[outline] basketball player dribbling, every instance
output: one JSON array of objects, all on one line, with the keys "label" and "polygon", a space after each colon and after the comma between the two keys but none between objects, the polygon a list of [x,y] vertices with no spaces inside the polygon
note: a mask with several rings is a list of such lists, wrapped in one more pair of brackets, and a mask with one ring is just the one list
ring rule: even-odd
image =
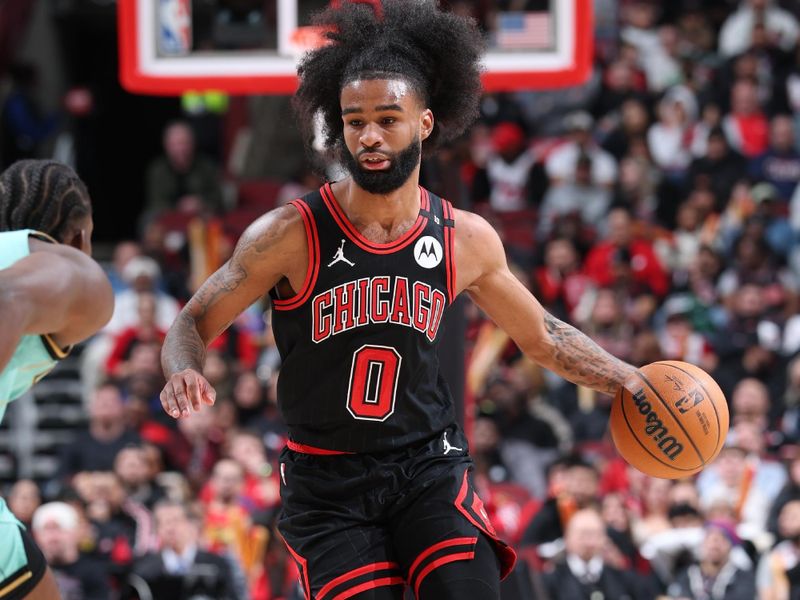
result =
[{"label": "basketball player dribbling", "polygon": [[[16,162],[0,175],[0,421],[9,402],[19,397],[53,368],[58,360],[64,358],[72,345],[91,336],[110,320],[113,307],[113,294],[110,283],[100,266],[90,258],[92,228],[91,203],[85,186],[71,168],[53,161],[25,160]],[[0,600],[51,600],[59,598],[57,586],[41,552],[25,529],[0,498]]]},{"label": "basketball player dribbling", "polygon": [[418,186],[421,152],[460,135],[477,115],[481,35],[471,21],[439,11],[433,2],[388,0],[370,5],[343,2],[322,14],[316,22],[331,27],[330,44],[305,55],[299,69],[300,84],[295,100],[300,122],[309,126],[319,114],[324,121],[326,146],[335,152],[351,175],[263,216],[245,231],[231,259],[200,288],[170,329],[161,358],[168,381],[160,397],[165,411],[177,419],[215,401],[215,392],[202,375],[206,346],[260,296],[271,293],[274,331],[282,359],[277,395],[291,438],[279,461],[283,507],[279,528],[299,568],[306,598],[322,599],[401,599],[406,585],[422,600],[498,599],[500,579],[514,566],[515,553],[497,538],[473,485],[466,438],[456,423],[452,399],[440,374],[435,351],[444,310],[464,291],[536,362],[577,383],[612,395],[633,371],[572,327],[550,316],[509,270],[498,234],[482,217],[452,208],[449,202]]}]

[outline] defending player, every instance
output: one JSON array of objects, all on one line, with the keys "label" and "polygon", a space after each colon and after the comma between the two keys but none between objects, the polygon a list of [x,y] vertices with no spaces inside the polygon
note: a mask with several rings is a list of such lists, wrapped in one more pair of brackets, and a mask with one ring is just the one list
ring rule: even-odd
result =
[{"label": "defending player", "polygon": [[[85,185],[69,167],[53,161],[26,160],[13,163],[0,177],[0,421],[8,403],[20,396],[54,367],[57,361],[67,355],[71,346],[95,333],[110,319],[113,308],[113,294],[110,283],[99,265],[90,258],[92,229],[91,204]],[[0,600],[33,599],[51,600],[59,598],[57,586],[41,552],[23,527],[14,517],[0,497]]]},{"label": "defending player", "polygon": [[582,333],[549,315],[507,268],[504,250],[495,230],[479,216],[453,209],[448,202],[418,186],[421,153],[461,134],[476,116],[480,92],[479,67],[482,37],[470,21],[438,11],[433,2],[390,0],[373,7],[347,3],[322,15],[317,22],[332,25],[331,44],[306,55],[299,69],[301,83],[295,99],[301,123],[309,125],[319,113],[324,121],[327,147],[335,150],[351,175],[259,218],[243,235],[231,260],[204,284],[171,327],[161,358],[168,381],[161,396],[164,409],[176,418],[215,400],[215,392],[201,375],[206,347],[239,313],[268,291],[273,299],[273,327],[283,362],[277,391],[291,440],[281,458],[283,513],[279,527],[301,571],[306,597],[322,600],[345,598],[401,599],[405,584],[421,599],[498,599],[500,578],[512,568],[515,553],[496,537],[473,487],[466,438],[457,426],[451,396],[439,373],[435,350],[443,312],[463,290],[498,323],[530,358],[576,383],[612,394],[634,369],[603,351]]}]

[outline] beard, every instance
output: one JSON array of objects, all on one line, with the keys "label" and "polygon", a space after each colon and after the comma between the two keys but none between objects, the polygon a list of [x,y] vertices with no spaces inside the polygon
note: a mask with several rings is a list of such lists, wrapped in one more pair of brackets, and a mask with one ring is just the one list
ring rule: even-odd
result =
[{"label": "beard", "polygon": [[[357,156],[352,155],[344,143],[340,141],[340,154],[342,158],[343,165],[352,176],[357,185],[371,194],[384,195],[393,192],[402,186],[409,178],[414,170],[419,165],[421,154],[421,141],[416,139],[404,149],[395,153],[379,152],[386,156],[390,162],[389,168],[381,171],[372,171],[362,168]],[[360,151],[359,155],[374,151],[365,149]]]}]

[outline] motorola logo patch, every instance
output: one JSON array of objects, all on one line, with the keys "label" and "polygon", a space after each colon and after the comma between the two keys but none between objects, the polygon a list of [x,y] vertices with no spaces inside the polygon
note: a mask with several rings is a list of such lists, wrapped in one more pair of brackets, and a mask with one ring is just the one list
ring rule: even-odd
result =
[{"label": "motorola logo patch", "polygon": [[443,251],[441,243],[435,238],[431,236],[424,236],[416,242],[414,249],[414,257],[417,263],[423,268],[430,269],[435,267],[440,264],[443,258]]}]

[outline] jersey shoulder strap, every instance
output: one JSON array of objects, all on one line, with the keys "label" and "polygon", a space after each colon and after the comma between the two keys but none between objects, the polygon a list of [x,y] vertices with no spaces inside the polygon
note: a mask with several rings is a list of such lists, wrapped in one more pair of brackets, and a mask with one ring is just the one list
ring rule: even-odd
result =
[{"label": "jersey shoulder strap", "polygon": [[427,209],[421,207],[420,212],[436,225],[440,225],[445,228],[453,228],[455,225],[452,212],[452,205],[446,200],[422,187],[424,192],[428,195],[429,201],[429,205]]}]

